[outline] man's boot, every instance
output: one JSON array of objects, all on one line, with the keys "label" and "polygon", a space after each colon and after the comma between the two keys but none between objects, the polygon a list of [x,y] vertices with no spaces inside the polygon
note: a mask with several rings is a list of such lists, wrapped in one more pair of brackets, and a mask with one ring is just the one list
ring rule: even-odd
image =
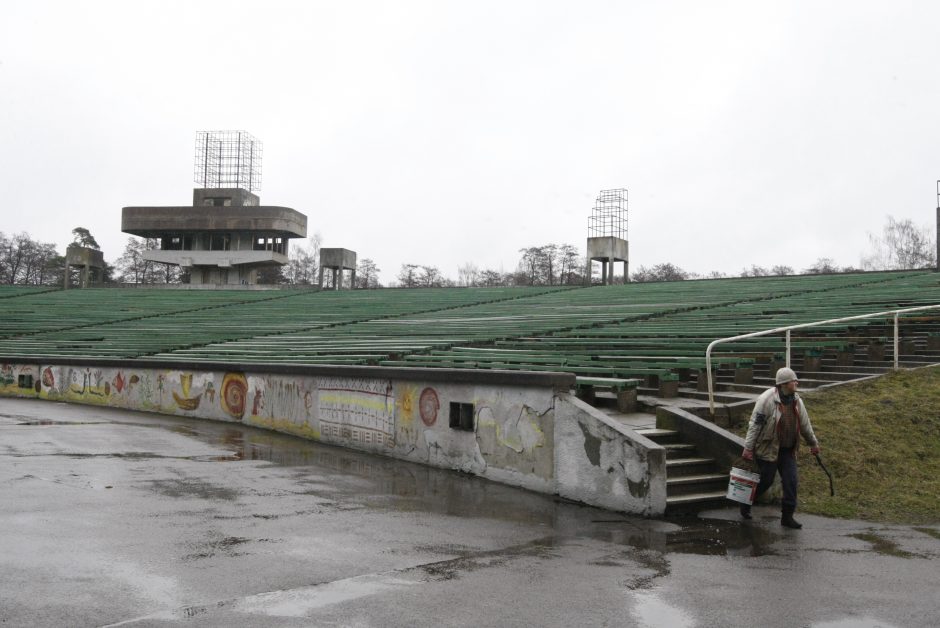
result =
[{"label": "man's boot", "polygon": [[801,529],[802,525],[793,518],[794,508],[785,506],[782,510],[781,525],[788,528],[795,529]]},{"label": "man's boot", "polygon": [[752,519],[751,509],[751,505],[745,504],[741,504],[740,509],[740,515],[742,519],[748,520]]}]

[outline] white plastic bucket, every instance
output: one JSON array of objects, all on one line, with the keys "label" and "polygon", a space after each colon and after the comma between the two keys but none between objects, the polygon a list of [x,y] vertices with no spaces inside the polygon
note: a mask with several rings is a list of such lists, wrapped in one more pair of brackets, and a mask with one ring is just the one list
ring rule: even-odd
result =
[{"label": "white plastic bucket", "polygon": [[753,505],[760,479],[760,475],[756,473],[733,467],[731,470],[727,494],[727,498],[734,501],[749,505]]}]

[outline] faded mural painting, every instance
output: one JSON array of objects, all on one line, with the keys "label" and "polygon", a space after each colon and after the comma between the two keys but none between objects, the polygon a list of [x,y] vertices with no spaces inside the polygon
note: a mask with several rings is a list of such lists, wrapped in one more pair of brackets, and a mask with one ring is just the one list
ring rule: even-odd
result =
[{"label": "faded mural painting", "polygon": [[[500,469],[549,481],[552,477],[552,392],[538,391],[543,407],[532,406],[533,390],[508,394],[497,389],[445,384],[431,385],[377,378],[318,377],[228,372],[204,372],[192,370],[116,368],[56,365],[0,364],[0,394],[98,405],[238,422],[297,435],[305,438],[481,474]],[[475,404],[475,429],[469,432],[450,428],[447,413],[449,400]]]}]

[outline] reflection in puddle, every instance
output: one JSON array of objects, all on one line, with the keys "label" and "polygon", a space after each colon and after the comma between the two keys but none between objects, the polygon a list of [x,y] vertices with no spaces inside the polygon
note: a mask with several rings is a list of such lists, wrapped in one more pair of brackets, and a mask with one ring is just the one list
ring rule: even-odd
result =
[{"label": "reflection in puddle", "polygon": [[260,594],[246,597],[234,603],[234,611],[280,617],[303,617],[316,609],[369,596],[397,588],[413,586],[416,582],[399,578],[391,574],[372,574],[324,583],[325,584]]},{"label": "reflection in puddle", "polygon": [[653,593],[643,592],[635,595],[635,604],[632,610],[633,615],[639,626],[646,627],[655,627],[668,626],[672,628],[684,628],[691,627],[694,623],[692,617],[680,609],[670,605],[663,601],[658,595]]},{"label": "reflection in puddle", "polygon": [[[427,513],[470,518],[486,518],[542,526],[558,541],[585,536],[628,547],[633,560],[654,554],[661,557],[673,553],[725,556],[730,555],[761,556],[775,553],[771,547],[781,536],[761,527],[734,520],[688,518],[662,521],[632,518],[557,500],[550,496],[529,492],[472,476],[314,442],[293,436],[231,423],[115,411],[113,415],[93,417],[100,422],[163,429],[222,449],[218,454],[184,457],[189,461],[227,464],[259,460],[290,469],[298,493],[316,496],[336,509],[367,508],[408,513]],[[230,489],[202,483],[163,481],[154,484],[150,489],[172,497],[233,500],[237,494]],[[654,573],[668,572],[668,560],[659,567],[650,565]],[[122,457],[149,457],[157,454],[117,454]]]}]

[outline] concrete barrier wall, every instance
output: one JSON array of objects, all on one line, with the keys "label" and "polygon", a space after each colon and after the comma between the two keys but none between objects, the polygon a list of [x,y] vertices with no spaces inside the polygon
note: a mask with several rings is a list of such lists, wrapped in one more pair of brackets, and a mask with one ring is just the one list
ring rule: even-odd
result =
[{"label": "concrete barrier wall", "polygon": [[571,395],[560,395],[555,414],[555,461],[557,493],[563,497],[618,511],[653,516],[663,515],[666,504],[666,455],[663,447],[608,417],[602,412]]},{"label": "concrete barrier wall", "polygon": [[[288,433],[316,441],[482,476],[496,481],[612,509],[646,515],[662,514],[665,506],[665,457],[660,447],[617,424],[567,393],[574,381],[571,375],[344,367],[253,366],[237,371],[230,365],[192,365],[138,361],[97,361],[75,359],[52,362],[0,362],[0,395],[96,405],[232,422]],[[452,427],[452,412],[458,419],[461,411],[471,413],[469,424]]]}]

